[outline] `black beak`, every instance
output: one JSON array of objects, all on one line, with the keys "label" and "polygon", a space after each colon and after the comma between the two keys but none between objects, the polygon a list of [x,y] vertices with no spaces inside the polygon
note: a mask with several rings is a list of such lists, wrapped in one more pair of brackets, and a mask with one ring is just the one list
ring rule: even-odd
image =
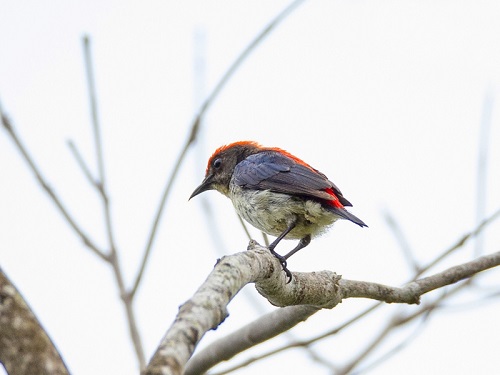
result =
[{"label": "black beak", "polygon": [[201,193],[205,191],[213,189],[212,185],[213,175],[208,175],[202,182],[193,192],[189,198],[188,200],[189,200]]}]

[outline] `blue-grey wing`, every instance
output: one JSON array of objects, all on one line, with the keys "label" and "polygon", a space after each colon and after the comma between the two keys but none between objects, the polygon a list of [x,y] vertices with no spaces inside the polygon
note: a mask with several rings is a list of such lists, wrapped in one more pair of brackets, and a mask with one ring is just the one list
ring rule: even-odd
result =
[{"label": "blue-grey wing", "polygon": [[[251,189],[269,190],[287,194],[308,196],[326,200],[331,200],[337,198],[345,206],[352,205],[342,195],[339,189],[322,173],[306,165],[301,164],[287,156],[275,151],[265,151],[251,155],[236,165],[233,176],[233,182],[239,186]],[[326,191],[328,188],[335,196]]]}]

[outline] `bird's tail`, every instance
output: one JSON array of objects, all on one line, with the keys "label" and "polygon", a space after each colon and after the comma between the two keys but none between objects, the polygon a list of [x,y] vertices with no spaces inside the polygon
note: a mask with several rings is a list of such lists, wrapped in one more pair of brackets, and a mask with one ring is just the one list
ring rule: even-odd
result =
[{"label": "bird's tail", "polygon": [[368,227],[363,221],[356,216],[345,209],[343,208],[329,207],[330,211],[344,219],[348,220],[360,226],[361,227]]}]

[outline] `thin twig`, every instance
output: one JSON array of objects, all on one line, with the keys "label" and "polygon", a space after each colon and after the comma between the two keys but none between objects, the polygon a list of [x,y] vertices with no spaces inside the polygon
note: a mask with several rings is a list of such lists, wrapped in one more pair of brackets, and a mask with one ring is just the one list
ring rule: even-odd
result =
[{"label": "thin twig", "polygon": [[358,375],[373,369],[395,355],[406,347],[418,337],[425,329],[424,325],[429,322],[430,313],[436,309],[432,309],[424,313],[422,318],[417,326],[413,330],[409,336],[408,336],[391,349],[388,350],[370,363],[361,369],[356,371],[353,375]]},{"label": "thin twig", "polygon": [[[489,90],[483,100],[483,105],[480,125],[479,130],[479,138],[477,168],[476,193],[476,223],[480,223],[484,219],[486,210],[487,200],[487,172],[490,140],[491,136],[491,122],[493,107],[493,95]],[[480,234],[476,239],[474,252],[475,256],[479,256],[483,251],[483,240]]]},{"label": "thin twig", "polygon": [[98,171],[99,181],[93,185],[97,188],[102,200],[106,229],[109,245],[109,250],[110,254],[109,258],[126,312],[129,331],[134,347],[141,371],[145,367],[146,361],[141,338],[138,329],[134,310],[132,305],[133,299],[127,292],[118,256],[118,251],[115,242],[111,214],[109,197],[107,191],[105,168],[103,157],[101,133],[97,107],[95,83],[89,37],[84,35],[83,42],[83,48],[85,64],[87,76],[89,99],[90,103],[92,124],[94,132],[94,138]]},{"label": "thin twig", "polygon": [[[461,310],[469,310],[480,307],[486,304],[493,302],[499,302],[495,300],[500,297],[500,290],[497,290],[475,298],[475,299],[465,302],[452,304],[448,304],[440,306],[440,309],[449,311],[452,310],[456,311]],[[471,288],[475,286],[472,283]],[[475,289],[473,293],[476,293]]]},{"label": "thin twig", "polygon": [[91,116],[94,133],[94,137],[97,160],[99,181],[96,184],[102,198],[107,234],[111,253],[114,253],[112,257],[116,258],[116,246],[112,226],[109,199],[106,189],[106,177],[103,157],[100,125],[98,116],[95,83],[93,72],[92,63],[90,44],[89,36],[84,36],[83,39],[85,65],[87,76],[88,89],[91,112]]},{"label": "thin twig", "polygon": [[47,180],[43,176],[41,171],[29,153],[16,132],[12,124],[2,111],[1,115],[3,127],[4,127],[14,143],[37,180],[43,189],[49,196],[58,209],[70,226],[88,248],[102,259],[108,262],[109,258],[90,238],[71,215],[68,210],[59,197],[51,187]]},{"label": "thin twig", "polygon": [[238,215],[237,216],[242,227],[249,241],[250,240],[252,239],[252,238],[247,226],[244,221],[241,217],[242,216]]},{"label": "thin twig", "polygon": [[97,183],[90,170],[83,158],[81,154],[72,140],[67,140],[67,144],[77,163],[86,178],[93,187],[97,187]]},{"label": "thin twig", "polygon": [[[209,96],[207,98],[201,108],[195,120],[193,125],[199,124],[207,109],[213,102],[223,88],[231,77],[249,55],[270,33],[278,25],[305,0],[296,0],[292,2],[271,21],[256,37],[237,58],[224,74]],[[196,137],[198,131],[192,132],[192,136]]]},{"label": "thin twig", "polygon": [[266,246],[268,247],[270,243],[268,236],[265,232],[261,232],[265,245]]},{"label": "thin twig", "polygon": [[[465,282],[454,286],[446,290],[433,302],[426,305],[406,316],[397,315],[392,318],[378,336],[374,338],[372,342],[359,354],[339,371],[336,375],[341,375],[348,374],[365,359],[366,359],[371,352],[379,346],[394,329],[403,325],[423,315],[428,315],[442,304],[445,300],[463,289],[469,284],[471,279],[470,279]],[[380,364],[385,360],[391,357],[390,352],[388,352],[372,363],[369,367],[373,367]],[[413,335],[409,338],[412,339],[417,335]],[[396,346],[393,350],[400,346]],[[404,342],[400,344],[404,345]],[[471,278],[475,276],[474,274]]]},{"label": "thin twig", "polygon": [[387,224],[391,231],[404,255],[406,260],[413,272],[419,273],[420,267],[417,261],[413,251],[397,220],[395,220],[394,216],[389,211],[385,211],[383,215]]},{"label": "thin twig", "polygon": [[139,270],[137,274],[133,285],[128,294],[130,299],[133,299],[137,291],[143,276],[147,263],[149,259],[153,244],[156,237],[156,231],[167,199],[181,165],[192,141],[188,139],[177,159],[171,174],[164,190],[154,218],[153,222],[144,252]]},{"label": "thin twig", "polygon": [[418,278],[422,274],[430,269],[440,262],[445,258],[458,249],[462,247],[469,240],[476,237],[478,235],[490,224],[500,216],[500,208],[490,216],[477,225],[476,228],[462,236],[458,241],[447,250],[426,265],[421,268],[420,272],[416,273],[414,279]]},{"label": "thin twig", "polygon": [[369,354],[376,348],[377,348],[380,344],[389,334],[393,328],[393,323],[391,322],[384,327],[384,328],[369,344],[359,355],[356,359],[336,372],[336,375],[342,375],[350,373],[351,370]]},{"label": "thin twig", "polygon": [[102,145],[100,127],[98,115],[96,93],[95,82],[90,45],[90,40],[87,35],[83,37],[83,48],[85,64],[89,98],[91,114],[91,120],[94,132],[94,139],[96,150],[98,170],[98,174],[100,179],[99,183],[103,186],[105,185],[105,177],[104,164],[102,152]]},{"label": "thin twig", "polygon": [[[432,303],[422,307],[418,310],[407,316],[403,316],[395,315],[389,322],[381,333],[360,353],[339,371],[336,375],[348,374],[364,360],[367,358],[370,353],[378,347],[388,336],[393,330],[423,315],[424,315],[424,319],[422,323],[427,322],[431,312],[436,310],[437,307],[447,298],[458,291],[463,288],[463,285],[459,285],[453,289],[455,290],[445,292]],[[395,347],[380,356],[358,373],[371,369],[381,364],[394,355],[396,351],[401,350],[417,337],[421,330],[415,330],[413,334],[406,338]],[[422,328],[421,324],[418,328]]]},{"label": "thin twig", "polygon": [[143,255],[141,265],[136,276],[134,284],[129,293],[131,299],[135,295],[142,279],[146,265],[149,259],[152,247],[155,240],[157,228],[170,191],[182,163],[189,148],[194,142],[199,132],[203,117],[229,80],[249,55],[279,23],[280,23],[298,6],[305,0],[295,0],[289,5],[268,24],[235,60],[221,78],[213,90],[205,100],[198,112],[191,126],[188,137],[176,161],[172,172],[168,179],[158,206]]}]

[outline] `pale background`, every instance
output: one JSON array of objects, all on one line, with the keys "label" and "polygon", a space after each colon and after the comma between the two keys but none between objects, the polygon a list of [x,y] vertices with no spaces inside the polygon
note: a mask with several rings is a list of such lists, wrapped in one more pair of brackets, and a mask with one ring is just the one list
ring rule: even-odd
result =
[{"label": "pale background", "polygon": [[[246,138],[287,149],[328,175],[354,204],[352,211],[370,226],[365,230],[344,221],[289,261],[291,271],[333,270],[348,278],[398,285],[406,281],[409,269],[382,215],[388,211],[398,219],[418,259],[423,262],[434,258],[476,224],[477,163],[480,126],[491,110],[486,205],[486,215],[500,208],[498,89],[500,80],[500,3],[495,1],[306,1],[249,57],[208,112],[201,139],[189,153],[169,199],[149,266],[135,305],[148,359],[181,305],[208,275],[218,256],[246,249],[247,240],[228,200],[213,191],[188,203],[187,198],[203,177],[206,160],[217,146]],[[100,202],[74,161],[65,142],[72,138],[93,168],[95,163],[81,40],[84,33],[91,36],[109,188],[121,260],[130,284],[136,272],[160,195],[200,102],[243,49],[288,2],[224,1],[134,1],[0,1],[0,102],[49,181],[88,233],[101,244],[106,244]],[[111,271],[81,244],[51,204],[3,131],[0,135],[0,265],[24,295],[51,336],[74,374],[136,374],[138,369]],[[377,368],[372,374],[471,373],[496,373],[500,343],[499,299],[471,308],[450,308],[433,317],[416,340],[396,357]],[[208,333],[201,346],[273,309],[250,285],[229,306],[230,316],[217,331]],[[380,312],[371,322],[316,347],[322,355],[339,365],[359,350],[380,328],[385,315]],[[296,349],[246,369],[241,374],[279,370],[282,374],[329,373]],[[332,311],[322,311],[293,332],[304,339],[343,322],[368,303],[349,299]],[[202,210],[202,198],[212,202],[224,249],[215,250]],[[499,226],[495,225],[484,236],[485,252],[498,251]],[[451,265],[470,259],[474,252],[470,245],[446,264]],[[497,286],[500,272],[494,270],[481,280],[486,285]],[[457,306],[478,298],[472,293],[454,301]],[[396,331],[391,346],[412,330]],[[285,252],[295,243],[285,242],[278,248]],[[280,338],[265,345],[270,348],[286,339]],[[204,55],[202,69],[194,62]]]}]

